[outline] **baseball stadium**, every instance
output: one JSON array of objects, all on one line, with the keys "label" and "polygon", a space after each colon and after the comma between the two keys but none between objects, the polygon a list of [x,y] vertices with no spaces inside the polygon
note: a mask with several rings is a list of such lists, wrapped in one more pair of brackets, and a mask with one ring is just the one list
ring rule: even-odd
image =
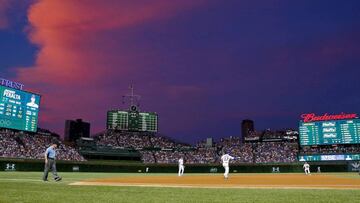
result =
[{"label": "baseball stadium", "polygon": [[360,48],[360,0],[304,0],[300,1],[278,0],[49,0],[0,0],[0,203],[96,203],[101,202],[147,203],[214,202],[275,203],[360,203]]},{"label": "baseball stadium", "polygon": [[[49,130],[38,128],[37,124],[40,95],[5,85],[1,87],[1,105],[0,166],[1,202],[42,202],[50,197],[53,202],[220,202],[230,202],[241,198],[249,202],[357,202],[360,197],[360,120],[356,113],[326,114],[318,116],[313,113],[300,115],[299,129],[272,130],[255,131],[253,120],[243,120],[241,125],[242,137],[225,137],[215,141],[211,138],[198,141],[196,146],[176,141],[159,133],[157,113],[140,111],[137,99],[132,87],[129,95],[130,107],[125,109],[108,110],[106,118],[106,129],[89,137],[90,124],[79,119],[66,121],[64,138]],[[57,155],[53,157],[49,151],[53,145]],[[20,109],[26,109],[23,114]],[[49,171],[52,176],[48,178]]]}]

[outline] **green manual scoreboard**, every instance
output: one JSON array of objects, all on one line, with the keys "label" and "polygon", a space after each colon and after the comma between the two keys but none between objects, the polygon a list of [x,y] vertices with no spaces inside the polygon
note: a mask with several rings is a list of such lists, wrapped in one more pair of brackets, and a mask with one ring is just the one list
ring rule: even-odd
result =
[{"label": "green manual scoreboard", "polygon": [[0,86],[0,128],[7,128],[26,131],[36,132],[37,130],[38,116],[40,100],[40,96],[36,94],[24,91],[3,86]]},{"label": "green manual scoreboard", "polygon": [[344,144],[356,144],[360,143],[360,119],[356,118],[357,119],[334,120],[311,122],[300,122],[299,127],[299,131],[300,145],[304,146],[305,145],[321,145]]},{"label": "green manual scoreboard", "polygon": [[138,112],[136,108],[130,108],[132,109],[128,111],[112,110],[107,112],[107,129],[129,131],[152,132],[157,132],[158,130],[158,116],[156,113],[148,112]]},{"label": "green manual scoreboard", "polygon": [[139,123],[139,127],[140,131],[157,132],[158,128],[158,119],[157,114],[153,113],[140,113]]}]

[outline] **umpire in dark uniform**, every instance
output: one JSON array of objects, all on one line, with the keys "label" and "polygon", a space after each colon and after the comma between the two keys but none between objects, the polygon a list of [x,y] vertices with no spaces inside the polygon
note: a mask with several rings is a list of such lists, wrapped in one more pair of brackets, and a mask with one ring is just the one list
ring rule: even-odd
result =
[{"label": "umpire in dark uniform", "polygon": [[60,181],[62,178],[57,174],[56,165],[55,158],[56,160],[56,153],[55,149],[58,147],[58,143],[56,142],[54,142],[51,146],[46,149],[45,154],[45,167],[43,177],[43,181],[48,181],[48,176],[49,170],[52,170],[52,173],[54,177],[55,182],[56,181]]}]

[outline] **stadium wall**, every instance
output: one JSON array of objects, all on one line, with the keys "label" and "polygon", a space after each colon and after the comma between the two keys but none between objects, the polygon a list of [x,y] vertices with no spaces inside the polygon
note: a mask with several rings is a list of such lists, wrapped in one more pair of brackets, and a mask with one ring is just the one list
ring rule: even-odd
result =
[{"label": "stadium wall", "polygon": [[[100,162],[98,161],[94,162],[90,161],[86,162],[73,162],[57,161],[57,168],[59,172],[103,172],[115,172],[132,173],[145,172],[146,168],[149,168],[149,173],[176,173],[178,169],[177,165],[165,164],[154,164],[132,163],[116,163]],[[302,165],[301,163],[279,163],[275,164],[247,164],[231,165],[230,170],[231,172],[246,173],[270,173],[279,168],[279,173],[303,172]],[[35,160],[13,159],[8,160],[0,159],[0,171],[43,171],[44,167],[44,164],[42,160]],[[316,172],[319,165],[322,172],[345,172],[349,171],[349,163],[343,162],[321,162],[319,163],[311,163],[311,171]],[[223,173],[224,169],[221,165],[209,164],[204,164],[200,165],[186,165],[185,172],[188,173]]]}]

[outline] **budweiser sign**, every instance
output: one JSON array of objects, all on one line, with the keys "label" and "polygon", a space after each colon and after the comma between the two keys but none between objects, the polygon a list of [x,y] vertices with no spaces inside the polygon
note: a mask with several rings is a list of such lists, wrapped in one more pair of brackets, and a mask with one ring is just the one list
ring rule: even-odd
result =
[{"label": "budweiser sign", "polygon": [[319,121],[334,120],[351,119],[357,118],[357,114],[353,113],[347,114],[343,113],[339,114],[330,115],[327,113],[326,113],[322,115],[318,116],[313,113],[309,113],[307,114],[302,114],[301,117],[303,120],[303,122],[312,122]]}]

